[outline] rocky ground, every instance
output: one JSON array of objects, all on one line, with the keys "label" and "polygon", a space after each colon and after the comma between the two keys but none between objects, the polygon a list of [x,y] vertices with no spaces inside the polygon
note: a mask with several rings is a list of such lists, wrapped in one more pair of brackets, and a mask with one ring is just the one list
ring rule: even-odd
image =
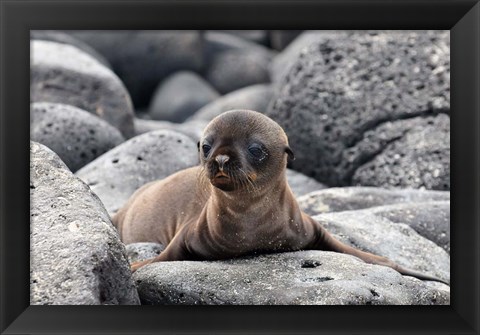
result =
[{"label": "rocky ground", "polygon": [[171,262],[151,264],[131,275],[128,263],[159,254],[165,246],[151,243],[122,244],[110,218],[139,186],[199,163],[196,144],[204,127],[212,118],[229,109],[252,109],[269,115],[285,129],[296,158],[287,171],[287,178],[302,208],[346,244],[388,257],[400,264],[446,280],[450,279],[450,48],[448,31],[254,31],[31,31],[31,147],[30,184],[31,209],[31,304],[425,304],[450,304],[450,286],[403,276],[390,268],[366,264],[352,256],[315,250],[254,256],[224,261]]}]

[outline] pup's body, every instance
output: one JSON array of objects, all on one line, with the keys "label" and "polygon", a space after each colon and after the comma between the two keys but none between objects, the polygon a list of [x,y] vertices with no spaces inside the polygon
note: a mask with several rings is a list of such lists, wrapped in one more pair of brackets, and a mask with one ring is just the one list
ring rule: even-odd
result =
[{"label": "pup's body", "polygon": [[301,211],[286,180],[287,156],[293,157],[287,137],[279,125],[267,117],[257,112],[243,110],[227,112],[214,119],[206,128],[199,144],[201,165],[178,172],[162,180],[147,184],[134,193],[125,206],[114,216],[113,221],[119,230],[123,243],[146,242],[159,242],[167,247],[157,258],[133,264],[132,270],[153,262],[183,260],[212,260],[230,258],[255,253],[290,251],[306,249],[328,250],[354,255],[369,263],[384,265],[393,268],[401,273],[422,279],[444,281],[401,267],[385,258],[355,249],[336,240],[317,222]]}]

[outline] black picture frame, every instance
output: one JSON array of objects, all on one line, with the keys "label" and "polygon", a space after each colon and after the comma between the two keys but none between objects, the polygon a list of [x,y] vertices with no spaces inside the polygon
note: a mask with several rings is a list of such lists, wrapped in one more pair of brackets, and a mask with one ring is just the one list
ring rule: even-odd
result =
[{"label": "black picture frame", "polygon": [[[479,173],[480,57],[480,4],[474,0],[437,0],[405,1],[350,0],[324,1],[301,0],[241,1],[121,1],[80,1],[60,0],[42,1],[0,0],[1,93],[0,212],[1,263],[0,278],[0,331],[4,334],[68,333],[109,334],[184,333],[287,333],[366,334],[379,333],[478,334],[480,330],[479,317],[479,266],[480,262],[479,235]],[[29,32],[34,29],[451,29],[451,196],[451,258],[451,306],[298,306],[248,306],[240,307],[225,306],[29,306]]]}]

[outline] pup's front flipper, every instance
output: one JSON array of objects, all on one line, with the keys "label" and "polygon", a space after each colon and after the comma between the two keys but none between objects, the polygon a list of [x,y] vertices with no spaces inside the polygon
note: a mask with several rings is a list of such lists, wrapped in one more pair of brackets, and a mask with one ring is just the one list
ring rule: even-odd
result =
[{"label": "pup's front flipper", "polygon": [[183,239],[183,234],[179,234],[170,242],[164,251],[163,251],[157,256],[153,258],[142,261],[131,263],[131,269],[132,273],[139,269],[139,268],[149,264],[157,262],[174,261],[178,261],[191,259],[191,256],[188,251],[186,247],[184,237]]}]

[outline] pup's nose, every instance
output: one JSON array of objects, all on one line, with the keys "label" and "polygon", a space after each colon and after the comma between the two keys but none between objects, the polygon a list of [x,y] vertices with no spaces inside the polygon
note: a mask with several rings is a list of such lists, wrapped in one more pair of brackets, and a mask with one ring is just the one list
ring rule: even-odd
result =
[{"label": "pup's nose", "polygon": [[215,161],[218,163],[220,171],[221,170],[223,170],[224,164],[229,160],[229,156],[225,155],[218,155],[215,157]]}]

